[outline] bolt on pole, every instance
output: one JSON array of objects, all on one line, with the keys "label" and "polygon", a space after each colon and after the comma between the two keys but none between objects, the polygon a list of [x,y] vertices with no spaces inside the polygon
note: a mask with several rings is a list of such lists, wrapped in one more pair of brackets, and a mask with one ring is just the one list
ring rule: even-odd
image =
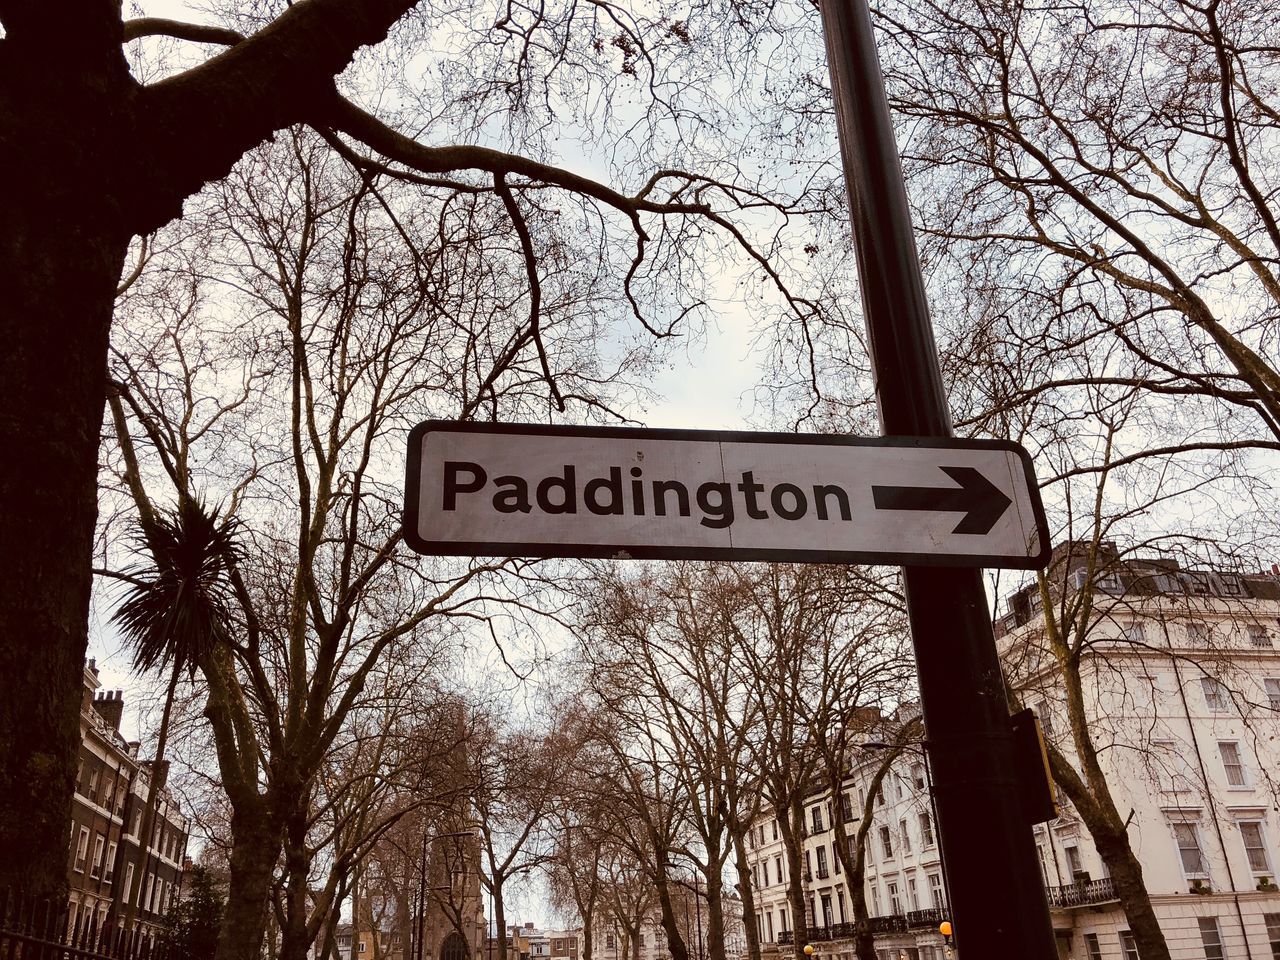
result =
[{"label": "bolt on pole", "polygon": [[[1057,952],[1030,825],[1024,813],[1014,771],[1012,734],[1004,685],[980,571],[975,569],[903,567],[904,580],[935,790],[940,844],[949,879],[954,935],[961,956],[997,960],[1056,960]],[[819,0],[882,429],[887,436],[950,437],[952,429],[913,233],[909,209],[866,0]]]}]

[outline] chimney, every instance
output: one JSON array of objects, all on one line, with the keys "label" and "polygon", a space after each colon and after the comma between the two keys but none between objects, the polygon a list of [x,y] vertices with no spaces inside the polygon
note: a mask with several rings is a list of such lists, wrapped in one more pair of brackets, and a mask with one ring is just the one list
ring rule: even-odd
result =
[{"label": "chimney", "polygon": [[123,705],[122,690],[100,692],[92,703],[95,710],[114,731],[119,732],[122,718]]}]

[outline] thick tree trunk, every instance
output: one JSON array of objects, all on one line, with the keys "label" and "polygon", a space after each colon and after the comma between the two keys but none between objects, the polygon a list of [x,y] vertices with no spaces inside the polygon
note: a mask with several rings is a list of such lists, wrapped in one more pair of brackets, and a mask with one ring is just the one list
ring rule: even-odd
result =
[{"label": "thick tree trunk", "polygon": [[228,895],[215,960],[260,960],[274,870],[282,845],[281,833],[273,824],[265,804],[250,805],[243,804],[233,812],[231,822],[232,844]]},{"label": "thick tree trunk", "polygon": [[681,933],[671,900],[668,869],[668,860],[665,850],[655,843],[656,855],[655,885],[659,900],[662,924],[668,940],[668,949],[672,960],[689,960],[689,954],[685,940]]},{"label": "thick tree trunk", "polygon": [[[707,914],[706,949],[709,960],[726,960],[725,931],[723,911],[723,884],[716,870],[712,870],[707,882]],[[718,859],[718,855],[711,860],[714,864]]]},{"label": "thick tree trunk", "polygon": [[[96,506],[96,476],[105,384],[107,341],[115,292],[130,239],[115,228],[99,203],[77,209],[80,196],[8,165],[12,148],[0,133],[0,161],[11,173],[0,204],[0,285],[5,295],[0,317],[0,504],[0,758],[0,886],[39,895],[60,895],[65,891],[69,812],[77,761]],[[26,147],[38,155],[38,143]]]},{"label": "thick tree trunk", "polygon": [[313,938],[309,932],[308,916],[309,904],[307,879],[310,873],[311,859],[306,843],[307,823],[306,811],[302,809],[289,815],[284,834],[284,854],[286,874],[284,921],[281,927],[281,937],[279,960],[305,960],[311,947]]}]

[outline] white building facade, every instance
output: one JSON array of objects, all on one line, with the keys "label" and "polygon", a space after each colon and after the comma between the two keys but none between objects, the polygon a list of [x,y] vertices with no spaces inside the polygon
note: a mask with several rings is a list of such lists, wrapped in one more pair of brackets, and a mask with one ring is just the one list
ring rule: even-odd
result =
[{"label": "white building facade", "polygon": [[[1181,568],[1170,559],[1124,559],[1106,544],[1079,665],[1089,725],[1116,806],[1128,820],[1128,834],[1174,960],[1280,960],[1280,728],[1280,574],[1247,576]],[[937,931],[947,903],[923,750],[907,751],[895,762],[875,803],[867,844],[866,899],[880,960],[941,960],[954,954]],[[1060,957],[1075,960],[1140,960],[1125,917],[1087,829],[1060,794],[1061,817],[1034,829]],[[869,749],[847,780],[840,798],[816,792],[806,804],[802,886],[818,960],[854,960],[853,917],[832,845],[841,841],[840,804],[849,834],[856,829],[867,784],[880,759]],[[1039,589],[1033,585],[1011,597],[996,630],[1009,678],[1041,718],[1045,734],[1070,759],[1075,755],[1057,662],[1047,649]],[[787,900],[788,867],[778,829],[767,813],[753,828],[750,842],[758,928],[764,947],[786,956],[795,924]],[[1069,600],[1085,576],[1069,562],[1057,564]]]}]

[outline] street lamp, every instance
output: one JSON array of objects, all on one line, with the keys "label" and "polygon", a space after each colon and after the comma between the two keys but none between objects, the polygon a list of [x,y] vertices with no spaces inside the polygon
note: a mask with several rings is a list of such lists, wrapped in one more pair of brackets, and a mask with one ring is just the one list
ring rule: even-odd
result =
[{"label": "street lamp", "polygon": [[943,921],[938,928],[939,932],[944,939],[944,955],[949,960],[953,957],[952,945],[952,924],[948,921]]}]

